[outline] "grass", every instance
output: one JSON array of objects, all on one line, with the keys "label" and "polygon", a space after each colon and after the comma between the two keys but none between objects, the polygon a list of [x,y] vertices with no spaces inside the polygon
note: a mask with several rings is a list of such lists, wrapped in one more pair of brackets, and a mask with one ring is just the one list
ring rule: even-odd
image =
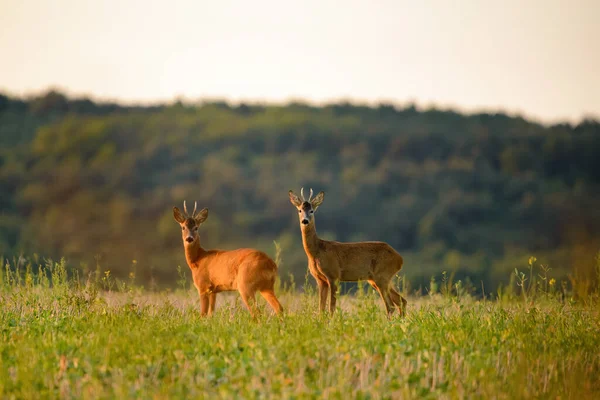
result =
[{"label": "grass", "polygon": [[0,281],[0,398],[298,398],[370,399],[389,398],[579,398],[592,398],[600,396],[600,321],[597,301],[582,302],[548,291],[546,295],[518,292],[509,297],[505,291],[496,301],[478,300],[460,290],[460,283],[441,282],[447,290],[410,298],[407,317],[387,320],[379,297],[369,288],[340,298],[338,311],[332,319],[317,313],[317,297],[312,289],[302,292],[280,287],[278,293],[287,313],[282,319],[272,316],[262,300],[263,312],[258,321],[252,321],[235,294],[218,295],[216,315],[208,319],[199,317],[197,293],[186,288],[170,292],[150,292],[127,282],[116,282],[107,272],[87,281],[67,277],[65,264],[48,262],[41,270],[16,272],[7,268]]}]

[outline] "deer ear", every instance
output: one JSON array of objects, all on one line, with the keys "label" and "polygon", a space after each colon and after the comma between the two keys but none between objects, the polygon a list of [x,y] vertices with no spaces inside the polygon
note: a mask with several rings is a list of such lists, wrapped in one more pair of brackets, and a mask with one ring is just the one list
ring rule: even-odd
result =
[{"label": "deer ear", "polygon": [[299,207],[302,203],[302,202],[299,197],[295,194],[294,194],[292,190],[288,190],[290,191],[288,192],[290,201],[294,206]]},{"label": "deer ear", "polygon": [[199,212],[197,214],[194,218],[194,219],[199,226],[201,224],[207,219],[208,215],[208,208],[204,208]]},{"label": "deer ear", "polygon": [[184,222],[186,218],[185,217],[177,207],[174,207],[173,210],[174,219],[180,224]]},{"label": "deer ear", "polygon": [[311,204],[314,211],[315,210],[320,206],[324,199],[324,193],[325,192],[321,191],[311,200]]}]

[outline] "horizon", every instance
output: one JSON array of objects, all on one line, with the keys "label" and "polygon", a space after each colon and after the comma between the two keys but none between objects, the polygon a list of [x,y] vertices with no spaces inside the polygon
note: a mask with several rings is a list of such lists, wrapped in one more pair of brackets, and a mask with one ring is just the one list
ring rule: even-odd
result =
[{"label": "horizon", "polygon": [[594,50],[591,38],[600,36],[600,28],[593,18],[600,5],[590,0],[581,0],[567,8],[559,1],[535,0],[525,6],[515,0],[500,5],[472,0],[457,7],[435,0],[419,5],[386,2],[375,4],[349,3],[343,9],[313,1],[297,5],[284,5],[274,2],[251,4],[179,2],[166,6],[160,2],[121,4],[109,1],[101,4],[63,0],[60,7],[28,1],[3,0],[0,19],[5,31],[0,37],[0,46],[6,56],[0,82],[0,91],[22,98],[54,89],[70,97],[87,97],[98,102],[112,102],[123,105],[146,105],[217,100],[235,104],[286,104],[300,102],[320,106],[331,103],[414,105],[420,109],[452,110],[465,114],[500,113],[548,125],[600,118],[600,52]]},{"label": "horizon", "polygon": [[119,99],[101,98],[92,95],[71,93],[63,88],[50,87],[44,90],[20,95],[0,89],[0,94],[25,101],[29,101],[52,92],[64,95],[69,101],[87,99],[97,104],[113,104],[120,107],[167,107],[180,102],[187,106],[202,106],[206,104],[221,102],[233,107],[241,105],[285,107],[295,104],[300,104],[318,108],[334,105],[347,104],[354,107],[365,107],[376,108],[381,105],[393,106],[397,111],[413,106],[418,112],[438,111],[443,112],[452,112],[467,117],[484,114],[491,115],[504,115],[510,118],[522,119],[528,122],[548,127],[564,124],[576,126],[590,120],[600,123],[600,114],[590,115],[584,115],[578,120],[559,119],[547,121],[516,111],[512,112],[503,109],[483,108],[466,109],[456,105],[444,105],[432,103],[428,104],[422,104],[412,101],[396,101],[392,100],[368,101],[361,99],[340,98],[322,101],[313,101],[305,99],[292,98],[281,100],[262,100],[250,99],[234,100],[223,97],[215,97],[191,98],[177,97],[170,99],[151,101],[127,101]]}]

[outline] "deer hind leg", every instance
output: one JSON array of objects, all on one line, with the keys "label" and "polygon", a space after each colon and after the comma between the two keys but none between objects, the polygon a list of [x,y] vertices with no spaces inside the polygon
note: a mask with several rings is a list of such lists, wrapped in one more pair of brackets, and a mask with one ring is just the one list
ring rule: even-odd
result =
[{"label": "deer hind leg", "polygon": [[389,290],[388,288],[389,284],[384,284],[380,282],[379,283],[372,280],[368,280],[369,284],[378,291],[384,303],[388,317],[392,315],[395,309],[394,306],[394,302],[391,300]]},{"label": "deer hind leg", "polygon": [[319,310],[321,313],[325,311],[327,300],[329,286],[327,281],[317,279],[317,283],[319,291]]},{"label": "deer hind leg", "polygon": [[245,289],[240,288],[239,292],[242,300],[244,304],[253,318],[254,320],[257,316],[257,313],[255,297],[255,290],[251,290]]},{"label": "deer hind leg", "polygon": [[262,296],[270,305],[273,309],[277,315],[281,315],[283,311],[283,309],[280,303],[276,297],[274,291],[271,289],[266,289],[268,290],[263,290],[260,292]]},{"label": "deer hind leg", "polygon": [[390,292],[390,297],[395,306],[397,307],[399,312],[401,316],[405,316],[407,302],[405,298],[400,295],[393,287],[390,287],[389,294]]}]

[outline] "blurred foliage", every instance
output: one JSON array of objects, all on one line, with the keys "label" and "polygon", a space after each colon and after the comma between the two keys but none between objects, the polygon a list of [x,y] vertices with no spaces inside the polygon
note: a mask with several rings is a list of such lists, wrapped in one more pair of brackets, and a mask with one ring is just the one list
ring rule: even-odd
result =
[{"label": "blurred foliage", "polygon": [[546,126],[502,114],[464,115],[451,111],[382,105],[371,107],[341,103],[318,107],[295,102],[284,106],[251,104],[233,106],[223,102],[181,103],[148,107],[129,107],[68,98],[54,90],[36,98],[19,99],[0,94],[0,253],[8,257],[36,253],[55,258],[66,256],[73,265],[91,266],[99,263],[116,275],[126,276],[135,258],[140,278],[172,285],[178,278],[175,266],[185,264],[178,225],[172,220],[172,207],[186,200],[210,208],[210,216],[200,232],[204,247],[230,249],[240,246],[255,246],[274,256],[274,239],[282,245],[281,278],[291,275],[301,282],[307,270],[297,219],[286,192],[310,187],[327,192],[317,216],[317,229],[322,237],[341,241],[378,240],[387,241],[406,257],[404,273],[414,287],[427,286],[432,275],[451,270],[457,279],[468,276],[491,291],[506,280],[509,271],[527,264],[528,255],[534,253],[560,276],[583,276],[593,269],[600,242],[600,122],[594,121]]}]

